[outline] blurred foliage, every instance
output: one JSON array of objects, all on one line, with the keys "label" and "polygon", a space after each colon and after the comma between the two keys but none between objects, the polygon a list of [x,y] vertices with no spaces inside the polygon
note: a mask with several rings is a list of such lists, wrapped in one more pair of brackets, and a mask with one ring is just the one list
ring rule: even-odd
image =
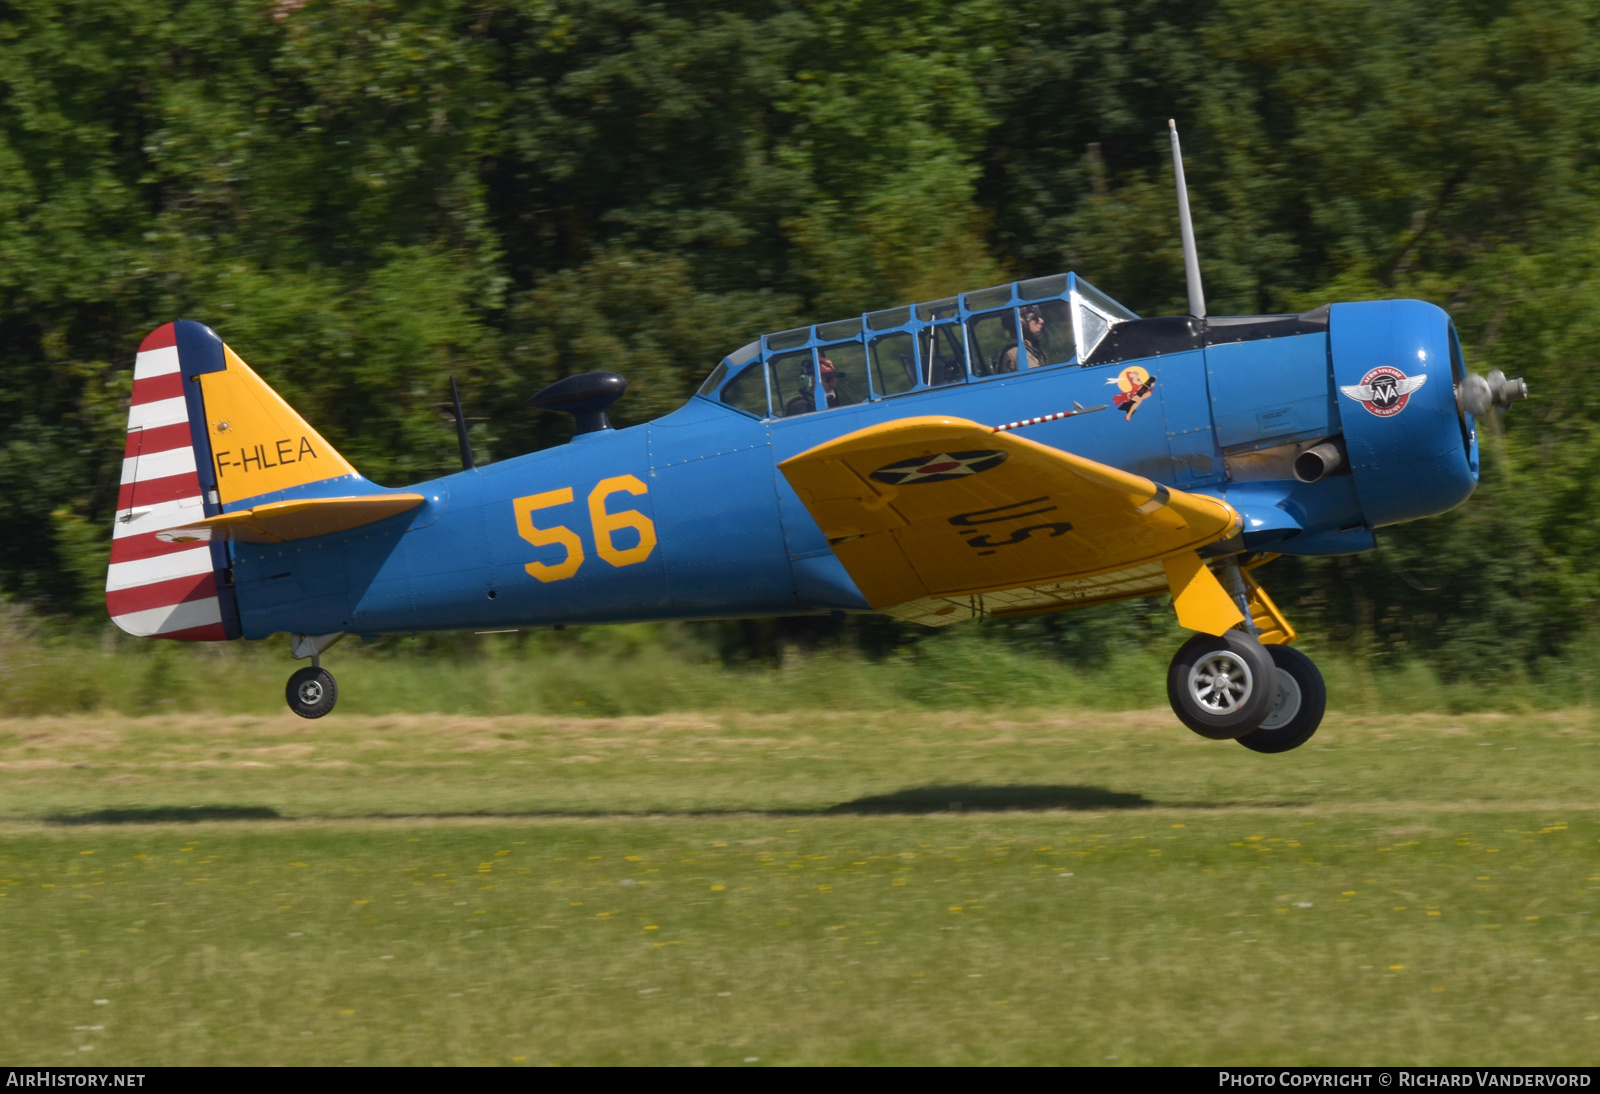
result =
[{"label": "blurred foliage", "polygon": [[[570,424],[521,405],[543,383],[588,368],[615,368],[633,381],[616,421],[642,422],[683,400],[723,354],[765,330],[1073,267],[1145,315],[1184,309],[1164,118],[1182,126],[1208,299],[1216,313],[1295,310],[1334,300],[1408,295],[1438,302],[1456,318],[1473,367],[1526,375],[1535,397],[1486,440],[1484,486],[1451,516],[1384,532],[1369,556],[1276,562],[1266,578],[1301,627],[1373,659],[1422,658],[1449,678],[1564,656],[1598,625],[1600,534],[1593,518],[1600,460],[1593,332],[1600,327],[1600,55],[1594,6],[1565,0],[1364,3],[1353,0],[1060,0],[1017,7],[986,0],[830,0],[653,5],[629,0],[261,0],[205,5],[164,0],[0,0],[0,590],[47,613],[96,617],[134,347],[144,332],[179,315],[207,321],[375,481],[399,485],[453,468],[445,377],[458,376],[482,458],[501,459],[564,440]],[[1161,611],[1127,609],[984,628],[1001,642],[1100,661],[1171,631]],[[729,658],[777,658],[785,645],[850,641],[881,657],[934,640],[896,624],[818,621],[703,626]]]}]

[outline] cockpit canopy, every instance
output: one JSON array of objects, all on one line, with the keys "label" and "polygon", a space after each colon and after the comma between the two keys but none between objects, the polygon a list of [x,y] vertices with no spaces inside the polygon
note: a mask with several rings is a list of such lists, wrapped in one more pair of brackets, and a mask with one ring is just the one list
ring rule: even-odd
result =
[{"label": "cockpit canopy", "polygon": [[997,286],[935,301],[867,313],[859,317],[768,334],[730,354],[703,383],[697,394],[758,418],[781,418],[959,383],[992,379],[1030,369],[1073,365],[1088,358],[1113,325],[1139,317],[1072,273]]}]

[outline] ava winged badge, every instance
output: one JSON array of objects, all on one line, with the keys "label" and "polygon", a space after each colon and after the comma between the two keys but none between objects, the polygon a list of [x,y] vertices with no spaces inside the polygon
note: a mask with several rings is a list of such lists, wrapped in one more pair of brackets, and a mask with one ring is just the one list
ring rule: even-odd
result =
[{"label": "ava winged badge", "polygon": [[1360,403],[1372,414],[1382,417],[1395,416],[1405,409],[1410,395],[1422,387],[1428,379],[1426,374],[1408,376],[1401,370],[1392,366],[1380,366],[1369,370],[1358,384],[1340,386],[1340,390],[1346,396]]}]

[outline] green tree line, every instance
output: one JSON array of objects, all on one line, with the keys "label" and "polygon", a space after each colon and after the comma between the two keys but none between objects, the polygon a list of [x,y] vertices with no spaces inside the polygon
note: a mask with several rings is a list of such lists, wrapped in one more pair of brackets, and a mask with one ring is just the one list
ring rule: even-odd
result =
[{"label": "green tree line", "polygon": [[[1407,295],[1435,301],[1455,316],[1472,366],[1527,376],[1534,397],[1487,437],[1484,481],[1473,500],[1448,517],[1385,531],[1370,555],[1277,563],[1263,577],[1298,623],[1355,649],[1425,658],[1449,676],[1571,653],[1595,625],[1600,528],[1592,518],[1600,459],[1593,339],[1600,326],[1600,53],[1591,3],[1269,0],[837,0],[647,4],[631,0],[0,0],[0,589],[43,612],[93,617],[100,599],[135,346],[146,331],[179,316],[208,322],[371,479],[397,486],[456,466],[445,377],[459,378],[481,459],[505,458],[564,440],[569,425],[521,405],[540,386],[569,373],[605,367],[631,380],[617,423],[642,422],[681,403],[722,355],[764,330],[1074,268],[1145,315],[1186,311],[1164,120],[1181,125],[1209,303],[1216,314],[1298,310],[1331,301]],[[1014,639],[1081,646],[1102,615],[1013,627]]]}]

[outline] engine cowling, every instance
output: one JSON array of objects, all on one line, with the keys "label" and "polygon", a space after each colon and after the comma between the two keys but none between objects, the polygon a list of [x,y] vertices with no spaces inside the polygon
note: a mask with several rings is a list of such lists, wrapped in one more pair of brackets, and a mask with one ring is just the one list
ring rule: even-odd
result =
[{"label": "engine cowling", "polygon": [[1432,304],[1412,299],[1333,304],[1330,315],[1330,347],[1338,411],[1350,470],[1364,515],[1373,528],[1444,513],[1469,498],[1478,480],[1476,425],[1471,413],[1457,406],[1457,386],[1467,379],[1453,325],[1447,313]]}]

